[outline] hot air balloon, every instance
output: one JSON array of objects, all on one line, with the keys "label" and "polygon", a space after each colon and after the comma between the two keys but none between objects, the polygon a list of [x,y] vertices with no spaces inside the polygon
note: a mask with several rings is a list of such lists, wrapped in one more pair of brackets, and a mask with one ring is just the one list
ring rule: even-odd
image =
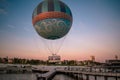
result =
[{"label": "hot air balloon", "polygon": [[55,40],[53,41],[63,38],[68,33],[71,27],[72,23],[73,20],[71,11],[70,9],[66,4],[59,0],[45,0],[40,3],[39,4],[34,10],[32,16],[32,22],[35,29],[38,34],[43,38],[47,40]]}]

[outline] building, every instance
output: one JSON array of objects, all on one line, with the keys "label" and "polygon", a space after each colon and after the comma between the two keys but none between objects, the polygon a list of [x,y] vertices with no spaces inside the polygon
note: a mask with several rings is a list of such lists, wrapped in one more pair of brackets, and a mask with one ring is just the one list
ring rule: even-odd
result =
[{"label": "building", "polygon": [[116,59],[112,60],[106,60],[105,66],[108,70],[109,69],[114,72],[120,72],[120,60]]},{"label": "building", "polygon": [[8,61],[8,63],[13,63],[13,59],[9,58]]},{"label": "building", "polygon": [[52,54],[52,56],[49,56],[48,59],[49,63],[60,63],[61,61],[61,57],[60,56],[56,54]]}]

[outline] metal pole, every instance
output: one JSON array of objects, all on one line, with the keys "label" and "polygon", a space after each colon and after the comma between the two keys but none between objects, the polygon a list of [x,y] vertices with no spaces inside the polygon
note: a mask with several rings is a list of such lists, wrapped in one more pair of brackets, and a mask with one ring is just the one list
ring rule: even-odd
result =
[{"label": "metal pole", "polygon": [[94,76],[95,80],[97,80],[97,76],[96,75]]},{"label": "metal pole", "polygon": [[104,80],[108,80],[108,77],[106,76],[104,76]]},{"label": "metal pole", "polygon": [[86,80],[89,80],[89,76],[90,75],[86,74]]}]

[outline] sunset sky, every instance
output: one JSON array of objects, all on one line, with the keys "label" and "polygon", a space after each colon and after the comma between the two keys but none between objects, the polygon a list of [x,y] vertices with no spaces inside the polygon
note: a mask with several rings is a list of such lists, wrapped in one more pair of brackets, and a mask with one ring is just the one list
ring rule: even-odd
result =
[{"label": "sunset sky", "polygon": [[[60,50],[57,54],[61,56],[62,60],[66,59],[67,60],[87,60],[91,58],[89,57],[93,55],[96,57],[96,61],[103,61],[107,59],[114,59],[115,54],[116,56],[117,54],[120,60],[120,0],[60,0],[62,1],[69,6],[72,12],[73,16],[73,23],[72,27],[65,40]],[[42,38],[38,35],[33,27],[32,22],[32,15],[34,8],[43,0],[0,0],[0,57],[5,57],[7,56],[12,58],[13,57],[25,58],[30,59],[40,59],[47,60],[47,57],[52,54],[46,49],[45,45],[41,39]]]}]

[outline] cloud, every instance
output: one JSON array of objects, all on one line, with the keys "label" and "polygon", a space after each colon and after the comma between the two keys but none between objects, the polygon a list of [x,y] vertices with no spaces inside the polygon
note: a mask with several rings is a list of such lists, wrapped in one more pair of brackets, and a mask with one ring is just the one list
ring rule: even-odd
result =
[{"label": "cloud", "polygon": [[30,32],[34,29],[33,28],[32,24],[28,23],[23,23],[24,27],[23,28],[25,31]]},{"label": "cloud", "polygon": [[26,26],[27,27],[23,27],[24,30],[30,32],[31,32],[32,28],[31,30],[31,25],[30,27]]},{"label": "cloud", "polygon": [[0,8],[0,14],[7,14],[7,12],[4,8]]},{"label": "cloud", "polygon": [[9,2],[6,0],[0,0],[0,14],[7,14],[7,8],[9,8]]},{"label": "cloud", "polygon": [[13,25],[8,25],[8,27],[13,29],[14,28],[16,27]]}]

